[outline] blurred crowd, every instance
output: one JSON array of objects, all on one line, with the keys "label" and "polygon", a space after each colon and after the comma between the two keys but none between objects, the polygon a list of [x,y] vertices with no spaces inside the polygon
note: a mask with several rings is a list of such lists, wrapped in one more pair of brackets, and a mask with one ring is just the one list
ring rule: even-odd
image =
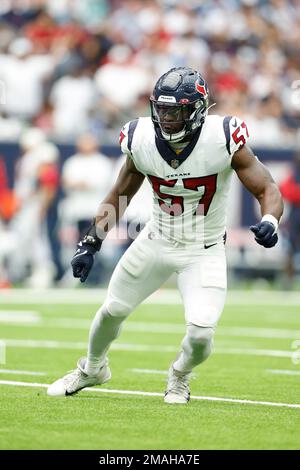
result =
[{"label": "blurred crowd", "polygon": [[40,128],[50,137],[62,141],[73,141],[80,132],[90,132],[102,139],[115,143],[118,130],[123,123],[138,115],[148,115],[148,97],[157,78],[172,66],[185,65],[193,67],[201,71],[209,83],[212,103],[217,102],[213,112],[225,114],[236,114],[247,119],[253,143],[271,146],[293,146],[297,139],[300,117],[300,83],[299,79],[300,29],[300,0],[211,0],[207,1],[143,0],[1,0],[0,7],[0,140],[16,140],[28,124]]},{"label": "blurred crowd", "polygon": [[[209,85],[213,113],[238,115],[247,121],[252,146],[288,149],[300,148],[300,0],[207,0],[0,0],[0,142],[19,142],[20,156],[15,167],[14,188],[10,187],[4,158],[0,158],[0,286],[25,284],[35,287],[46,287],[56,281],[68,286],[71,282],[69,264],[76,242],[86,229],[100,202],[118,173],[123,157],[114,160],[103,155],[101,144],[117,145],[120,128],[128,121],[138,116],[149,115],[149,96],[158,77],[173,66],[189,66],[201,71]],[[95,273],[108,276],[118,258],[130,242],[127,237],[128,222],[133,221],[142,227],[147,220],[151,209],[149,192],[145,184],[137,198],[133,200],[127,212],[127,221],[120,223],[118,236],[111,232],[98,261],[105,269],[95,269]],[[76,152],[62,164],[60,144],[76,144]],[[107,280],[91,277],[88,282],[97,283]]]},{"label": "blurred crowd", "polygon": [[[13,190],[9,189],[4,161],[0,156],[0,287],[24,284],[29,287],[47,287],[57,281],[60,285],[68,286],[78,282],[72,278],[69,264],[77,243],[87,231],[101,201],[105,197],[118,175],[120,168],[126,159],[124,155],[113,160],[102,153],[97,139],[90,133],[80,134],[77,140],[75,153],[66,159],[61,166],[60,148],[48,140],[46,134],[38,128],[31,128],[24,132],[20,141],[21,155],[16,164]],[[118,259],[150,217],[151,207],[150,189],[145,181],[137,197],[133,198],[125,217],[115,229],[110,232],[97,260],[98,265],[89,278],[89,283],[94,285],[107,280]]]}]

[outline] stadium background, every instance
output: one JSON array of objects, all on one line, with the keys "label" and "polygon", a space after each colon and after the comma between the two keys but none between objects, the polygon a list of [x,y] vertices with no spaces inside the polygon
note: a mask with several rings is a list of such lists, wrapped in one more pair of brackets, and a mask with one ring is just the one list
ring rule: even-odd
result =
[{"label": "stadium background", "polygon": [[[61,204],[68,196],[62,181],[62,172],[66,159],[76,153],[76,143],[81,135],[88,133],[95,137],[103,154],[111,158],[111,183],[120,167],[119,132],[125,122],[140,115],[149,115],[148,99],[157,77],[173,66],[184,65],[199,69],[208,81],[212,103],[216,103],[211,112],[227,115],[235,114],[247,121],[250,137],[250,143],[259,157],[269,167],[278,184],[285,179],[300,146],[299,122],[300,118],[299,77],[300,1],[264,0],[189,2],[168,1],[44,0],[5,0],[0,4],[0,85],[1,96],[0,119],[0,183],[1,205],[0,234],[2,241],[0,253],[1,286],[26,285],[33,287],[46,287],[58,282],[65,286],[73,285],[69,273],[69,261],[78,237],[78,224],[62,208]],[[285,223],[288,207],[282,224],[283,230],[279,245],[269,252],[256,245],[247,227],[260,217],[257,204],[235,178],[228,213],[228,262],[235,281],[251,277],[275,280],[280,286],[287,247],[285,241]],[[29,207],[32,198],[46,187],[52,190],[52,198],[40,220],[41,233],[27,237],[27,253],[41,243],[48,244],[48,253],[40,257],[36,267],[28,258],[22,270],[11,258],[26,230],[18,221],[18,215]],[[89,284],[105,283],[118,258],[127,245],[108,241],[104,263],[99,261],[98,271],[105,271],[106,275],[94,275]],[[31,188],[24,197],[22,190],[27,173],[18,171],[21,156],[32,151],[40,162],[31,173]],[[29,134],[32,128],[38,128],[44,134]],[[51,142],[50,151],[45,152],[44,143]],[[99,186],[99,201],[105,191]],[[141,218],[147,220],[147,211]],[[59,173],[53,177],[53,169]],[[89,220],[90,209],[85,218]]]},{"label": "stadium background", "polygon": [[[187,65],[199,69],[208,81],[214,112],[226,115],[235,114],[246,120],[255,152],[269,167],[278,183],[284,180],[300,150],[299,130],[300,110],[300,0],[212,0],[208,1],[144,0],[0,0],[0,286],[0,449],[97,449],[97,454],[108,449],[299,449],[299,372],[300,356],[299,295],[297,282],[293,291],[269,289],[285,287],[283,271],[286,255],[288,204],[281,227],[280,243],[270,251],[255,244],[247,226],[259,219],[258,206],[234,177],[229,209],[227,253],[231,276],[225,309],[216,332],[214,353],[194,374],[191,381],[192,400],[186,408],[164,406],[163,399],[168,368],[180,346],[185,329],[183,309],[178,291],[163,287],[137,308],[125,323],[122,333],[112,346],[109,356],[113,376],[110,382],[67,399],[47,397],[46,386],[75,366],[79,357],[85,354],[90,323],[106,293],[105,287],[111,271],[127,242],[120,243],[112,237],[103,244],[103,251],[89,281],[89,288],[73,289],[81,284],[71,276],[70,264],[80,227],[72,209],[89,208],[85,215],[90,218],[94,208],[114,179],[122,162],[118,144],[119,131],[125,122],[137,116],[149,114],[148,98],[156,78],[172,66]],[[143,223],[148,216],[149,194],[144,190],[133,203],[129,217]],[[75,170],[66,165],[79,147],[90,149],[90,154],[75,158]],[[74,195],[68,186],[76,179],[79,183]],[[95,153],[97,149],[109,158]]]}]

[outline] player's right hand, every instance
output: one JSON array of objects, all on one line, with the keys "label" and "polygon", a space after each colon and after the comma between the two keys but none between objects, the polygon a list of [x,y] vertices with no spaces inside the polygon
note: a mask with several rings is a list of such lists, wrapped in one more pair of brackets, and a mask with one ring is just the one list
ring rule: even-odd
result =
[{"label": "player's right hand", "polygon": [[80,241],[77,246],[78,248],[74,255],[72,259],[71,264],[73,271],[73,276],[76,278],[80,278],[80,280],[83,284],[87,278],[93,265],[94,260],[94,256],[97,250],[92,246],[84,243]]}]

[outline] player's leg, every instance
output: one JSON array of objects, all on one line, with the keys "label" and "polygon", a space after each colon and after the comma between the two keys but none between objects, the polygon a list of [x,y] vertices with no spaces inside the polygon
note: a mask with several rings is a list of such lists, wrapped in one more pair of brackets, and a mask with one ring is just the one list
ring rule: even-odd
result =
[{"label": "player's leg", "polygon": [[88,352],[88,361],[80,360],[74,372],[57,381],[49,387],[48,394],[57,396],[75,393],[84,387],[103,383],[109,379],[111,374],[108,365],[106,354],[112,341],[119,335],[122,323],[128,316],[132,310],[153,292],[159,288],[172,272],[173,267],[165,262],[163,254],[164,244],[163,240],[150,240],[141,234],[125,253],[119,262],[111,278],[108,289],[107,297],[103,305],[97,312],[90,329]]},{"label": "player's leg", "polygon": [[145,237],[145,234],[141,234],[125,253],[118,264],[113,274],[108,287],[107,297],[103,305],[98,311],[92,323],[90,331],[87,363],[86,370],[90,373],[95,373],[105,360],[107,350],[114,339],[116,339],[120,333],[122,324],[131,312],[146,298],[160,287],[172,273],[172,266],[164,261],[163,251],[165,242],[157,239],[151,240]]},{"label": "player's leg", "polygon": [[226,262],[223,250],[218,250],[220,251],[212,255],[205,255],[197,257],[194,262],[190,264],[178,274],[178,286],[181,293],[184,305],[186,324],[187,324],[186,333],[181,345],[181,350],[169,371],[169,381],[165,401],[168,403],[186,403],[189,398],[189,392],[188,381],[190,374],[194,367],[206,360],[212,351],[215,328],[223,310],[226,294]]}]

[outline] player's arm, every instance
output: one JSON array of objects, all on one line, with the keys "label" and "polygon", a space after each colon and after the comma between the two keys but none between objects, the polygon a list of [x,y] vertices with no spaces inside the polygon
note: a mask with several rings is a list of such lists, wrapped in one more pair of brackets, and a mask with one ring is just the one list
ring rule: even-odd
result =
[{"label": "player's arm", "polygon": [[278,187],[267,168],[257,159],[250,148],[246,144],[243,147],[235,152],[232,158],[232,167],[236,172],[240,180],[243,184],[256,198],[260,205],[262,218],[261,222],[249,228],[254,232],[257,242],[265,247],[269,248],[275,245],[278,240],[277,232],[279,221],[283,212],[283,201]]},{"label": "player's arm", "polygon": [[131,200],[141,186],[145,177],[144,175],[137,170],[131,158],[128,155],[126,161],[121,169],[119,175],[115,184],[110,192],[107,196],[101,203],[97,212],[96,219],[96,229],[98,236],[102,239],[104,239],[109,230],[114,226],[123,215]]},{"label": "player's arm", "polygon": [[96,252],[100,250],[103,240],[107,234],[123,215],[131,200],[142,184],[145,176],[137,170],[131,158],[128,155],[126,161],[121,169],[117,180],[112,189],[104,200],[100,204],[95,218],[83,239],[79,242],[77,250],[71,262],[74,277],[79,277],[81,282],[85,281],[93,265],[93,257]]}]

